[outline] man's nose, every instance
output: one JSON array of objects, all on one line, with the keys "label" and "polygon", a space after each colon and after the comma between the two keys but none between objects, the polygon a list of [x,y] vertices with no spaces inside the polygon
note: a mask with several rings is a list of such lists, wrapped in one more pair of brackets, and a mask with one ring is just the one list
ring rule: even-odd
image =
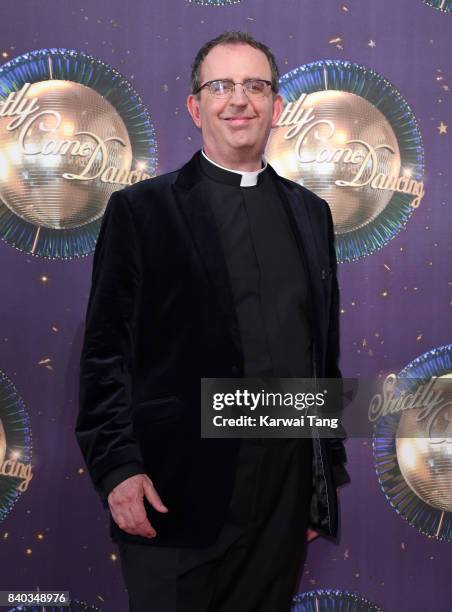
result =
[{"label": "man's nose", "polygon": [[229,100],[231,104],[240,105],[247,105],[249,100],[245,92],[243,85],[239,84],[236,84],[232,93]]}]

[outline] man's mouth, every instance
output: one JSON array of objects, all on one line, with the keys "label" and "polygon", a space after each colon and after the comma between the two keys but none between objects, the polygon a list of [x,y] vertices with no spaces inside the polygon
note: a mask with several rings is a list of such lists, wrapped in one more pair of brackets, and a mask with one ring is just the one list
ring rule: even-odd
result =
[{"label": "man's mouth", "polygon": [[255,118],[255,117],[242,116],[239,116],[235,117],[225,117],[224,119],[232,124],[238,125],[242,124],[246,124],[250,122],[251,120]]}]

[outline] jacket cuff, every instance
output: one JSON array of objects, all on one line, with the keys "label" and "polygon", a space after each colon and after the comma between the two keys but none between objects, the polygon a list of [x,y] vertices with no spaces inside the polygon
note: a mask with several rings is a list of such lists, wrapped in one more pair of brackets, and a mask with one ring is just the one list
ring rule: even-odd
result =
[{"label": "jacket cuff", "polygon": [[333,478],[335,486],[338,487],[342,486],[351,482],[351,479],[343,463],[339,463],[332,466]]},{"label": "jacket cuff", "polygon": [[98,490],[101,496],[104,507],[108,507],[108,495],[116,486],[128,478],[135,475],[145,473],[143,468],[138,462],[129,462],[115,468],[106,474],[101,480],[98,487]]}]

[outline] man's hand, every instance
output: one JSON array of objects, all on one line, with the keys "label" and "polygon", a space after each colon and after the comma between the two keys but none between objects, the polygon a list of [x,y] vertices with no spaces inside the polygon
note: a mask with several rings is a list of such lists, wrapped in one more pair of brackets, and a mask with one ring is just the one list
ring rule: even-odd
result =
[{"label": "man's hand", "polygon": [[168,510],[163,504],[152,482],[146,474],[138,474],[128,478],[115,487],[108,496],[108,502],[112,516],[119,528],[132,535],[137,535],[151,538],[156,536],[156,532],[148,520],[143,501],[144,495],[154,509],[160,512],[168,512]]},{"label": "man's hand", "polygon": [[316,531],[309,528],[307,530],[306,537],[306,541],[309,542],[318,537],[321,535],[320,533]]}]

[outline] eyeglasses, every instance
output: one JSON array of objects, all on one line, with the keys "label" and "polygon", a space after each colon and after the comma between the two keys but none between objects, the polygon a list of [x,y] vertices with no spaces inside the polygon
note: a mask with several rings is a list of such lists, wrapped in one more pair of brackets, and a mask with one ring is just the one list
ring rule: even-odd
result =
[{"label": "eyeglasses", "polygon": [[241,85],[246,95],[255,98],[264,97],[267,93],[269,87],[273,87],[271,81],[260,79],[248,79],[241,83],[236,83],[229,79],[221,79],[206,82],[195,91],[192,93],[196,94],[199,93],[202,89],[207,87],[211,95],[218,98],[224,98],[232,96],[236,85]]}]

